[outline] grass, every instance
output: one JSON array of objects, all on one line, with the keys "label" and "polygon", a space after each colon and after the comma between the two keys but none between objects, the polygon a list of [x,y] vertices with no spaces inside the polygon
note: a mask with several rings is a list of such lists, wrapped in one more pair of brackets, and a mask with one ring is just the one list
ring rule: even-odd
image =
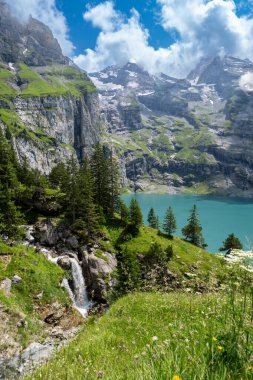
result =
[{"label": "grass", "polygon": [[[177,237],[175,237],[171,240],[164,235],[160,235],[157,231],[144,225],[140,230],[139,235],[129,241],[122,244],[121,247],[126,248],[131,252],[145,256],[148,252],[151,245],[155,242],[161,245],[164,250],[167,246],[172,244],[174,255],[168,266],[170,270],[178,276],[178,279],[185,281],[185,286],[188,287],[192,285],[194,289],[198,282],[203,286],[214,285],[219,283],[221,279],[225,278],[229,269],[225,266],[223,258],[210,253],[187,242]],[[189,279],[185,279],[185,273],[190,272],[197,275],[197,278]],[[116,243],[117,239],[116,231],[114,229],[112,232],[114,242]]]},{"label": "grass", "polygon": [[[37,307],[42,307],[57,302],[62,305],[68,305],[70,301],[66,292],[60,285],[65,272],[60,268],[48,261],[44,255],[35,253],[32,248],[28,249],[21,245],[11,247],[0,241],[0,281],[5,278],[12,279],[14,275],[20,276],[23,280],[18,284],[12,284],[11,294],[8,298],[1,289],[0,292],[0,303],[1,309],[8,317],[8,330],[13,324],[12,334],[18,343],[25,347],[32,341],[41,340],[45,335],[45,328],[37,311]],[[24,318],[25,323],[17,327],[17,322]],[[6,348],[0,343],[0,353]],[[37,298],[40,293],[41,297]]]},{"label": "grass", "polygon": [[172,379],[176,375],[183,380],[225,380],[252,379],[252,369],[251,354],[253,349],[252,330],[250,326],[252,307],[250,296],[233,291],[230,295],[220,294],[216,295],[190,295],[179,293],[162,294],[158,293],[137,293],[128,295],[118,300],[100,320],[90,318],[87,328],[67,347],[61,350],[47,365],[40,369],[28,379],[63,380],[81,380],[102,378],[108,380],[163,380]]},{"label": "grass", "polygon": [[[0,272],[0,280],[6,277],[11,279],[14,275],[18,275],[22,278],[22,282],[19,284],[13,284],[12,288],[12,292],[10,300],[26,313],[32,313],[34,310],[34,300],[37,294],[44,292],[39,304],[43,305],[57,301],[61,303],[68,303],[68,298],[65,290],[61,288],[60,284],[64,276],[64,272],[62,269],[48,261],[44,255],[35,253],[33,248],[28,249],[23,246],[10,247],[1,242],[0,247],[0,257],[4,254],[12,255],[12,258],[6,269],[5,269]],[[2,292],[1,294],[1,302],[6,300]]]}]

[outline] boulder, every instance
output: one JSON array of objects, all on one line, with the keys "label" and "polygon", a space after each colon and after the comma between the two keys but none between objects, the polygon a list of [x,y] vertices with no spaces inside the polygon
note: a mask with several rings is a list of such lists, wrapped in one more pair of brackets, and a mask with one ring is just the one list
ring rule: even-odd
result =
[{"label": "boulder", "polygon": [[8,278],[4,278],[1,282],[0,284],[0,288],[4,293],[7,297],[9,297],[11,292],[12,281]]},{"label": "boulder", "polygon": [[57,260],[57,264],[63,269],[66,270],[70,270],[71,268],[71,262],[69,257],[67,256],[63,256],[65,257],[61,257]]},{"label": "boulder", "polygon": [[56,245],[59,239],[57,231],[55,226],[50,219],[46,219],[36,223],[34,227],[34,233],[33,233],[35,240],[41,244],[47,245],[48,246],[52,246]]},{"label": "boulder", "polygon": [[22,278],[20,276],[16,275],[14,275],[12,279],[12,283],[16,284],[20,284],[22,282]]},{"label": "boulder", "polygon": [[75,236],[71,236],[66,239],[66,244],[68,248],[76,250],[74,249],[76,249],[80,246],[79,245],[77,238]]},{"label": "boulder", "polygon": [[85,249],[82,253],[83,257],[82,261],[82,265],[83,271],[88,293],[92,299],[98,302],[105,302],[107,297],[108,292],[112,289],[115,284],[115,281],[113,277],[113,273],[116,267],[117,263],[116,258],[111,254],[107,252],[103,252],[103,255],[96,256],[96,252],[89,253]]}]

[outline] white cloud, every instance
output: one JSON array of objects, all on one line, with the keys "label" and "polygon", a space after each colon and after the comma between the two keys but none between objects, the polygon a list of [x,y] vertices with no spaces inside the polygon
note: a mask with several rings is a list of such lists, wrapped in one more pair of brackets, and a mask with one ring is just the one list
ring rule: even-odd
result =
[{"label": "white cloud", "polygon": [[85,12],[83,16],[85,21],[90,21],[94,27],[97,27],[105,31],[110,31],[114,29],[115,29],[115,25],[118,25],[121,19],[120,14],[120,13],[115,11],[113,3],[110,1],[106,1],[106,2],[98,5],[98,6],[92,8],[89,4],[87,12]]},{"label": "white cloud", "polygon": [[149,32],[141,24],[138,12],[133,10],[130,18],[124,21],[122,15],[116,11],[111,0],[89,9],[84,15],[84,20],[92,22],[93,26],[99,27],[101,31],[98,36],[95,50],[88,49],[82,54],[74,58],[76,63],[89,72],[99,70],[109,65],[126,63],[128,61],[134,61],[150,72],[157,72],[161,71],[170,75],[183,77],[191,70],[202,57],[224,54],[253,59],[253,46],[252,42],[253,28],[253,18],[240,17],[236,16],[236,7],[234,1],[228,0],[156,0],[161,8],[160,22],[165,31],[169,33],[176,29],[180,36],[179,40],[166,48],[156,49],[149,44]]},{"label": "white cloud", "polygon": [[44,23],[49,26],[52,31],[54,35],[58,40],[63,50],[64,54],[71,55],[74,49],[74,47],[68,36],[68,30],[67,23],[65,17],[62,12],[58,10],[55,4],[55,0],[6,0],[10,7],[13,13],[21,20],[26,21],[30,15]]},{"label": "white cloud", "polygon": [[245,91],[249,91],[252,92],[253,90],[253,73],[251,72],[249,72],[241,76],[239,84],[241,88]]}]

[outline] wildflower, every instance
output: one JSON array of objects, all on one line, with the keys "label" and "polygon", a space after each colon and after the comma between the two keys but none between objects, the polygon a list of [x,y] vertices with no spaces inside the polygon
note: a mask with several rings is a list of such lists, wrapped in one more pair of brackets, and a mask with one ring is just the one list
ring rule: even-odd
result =
[{"label": "wildflower", "polygon": [[175,375],[174,375],[172,379],[173,380],[183,380],[179,377],[181,376]]},{"label": "wildflower", "polygon": [[135,355],[134,358],[135,359],[137,360],[139,357],[138,355]]},{"label": "wildflower", "polygon": [[218,348],[220,351],[224,348],[222,346],[218,346]]},{"label": "wildflower", "polygon": [[132,343],[134,345],[137,343],[133,340]]},{"label": "wildflower", "polygon": [[215,337],[214,337],[211,339],[215,342],[217,342],[217,338]]},{"label": "wildflower", "polygon": [[157,336],[153,336],[152,339],[153,342],[158,341],[158,337]]}]

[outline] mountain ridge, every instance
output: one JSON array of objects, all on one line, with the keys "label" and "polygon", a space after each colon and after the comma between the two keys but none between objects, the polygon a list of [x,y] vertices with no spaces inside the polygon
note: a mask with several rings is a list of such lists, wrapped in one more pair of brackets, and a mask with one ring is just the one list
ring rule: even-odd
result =
[{"label": "mountain ridge", "polygon": [[104,135],[105,142],[114,145],[122,159],[122,171],[126,173],[126,183],[135,190],[139,189],[170,192],[189,191],[199,191],[248,196],[252,196],[252,153],[250,142],[245,140],[245,133],[250,140],[253,134],[251,123],[252,109],[251,111],[252,98],[250,88],[247,84],[248,73],[253,71],[253,62],[225,56],[208,59],[202,63],[184,79],[177,79],[164,74],[150,75],[132,62],[120,67],[109,67],[97,73],[89,73],[99,91],[101,106],[108,133]]}]

